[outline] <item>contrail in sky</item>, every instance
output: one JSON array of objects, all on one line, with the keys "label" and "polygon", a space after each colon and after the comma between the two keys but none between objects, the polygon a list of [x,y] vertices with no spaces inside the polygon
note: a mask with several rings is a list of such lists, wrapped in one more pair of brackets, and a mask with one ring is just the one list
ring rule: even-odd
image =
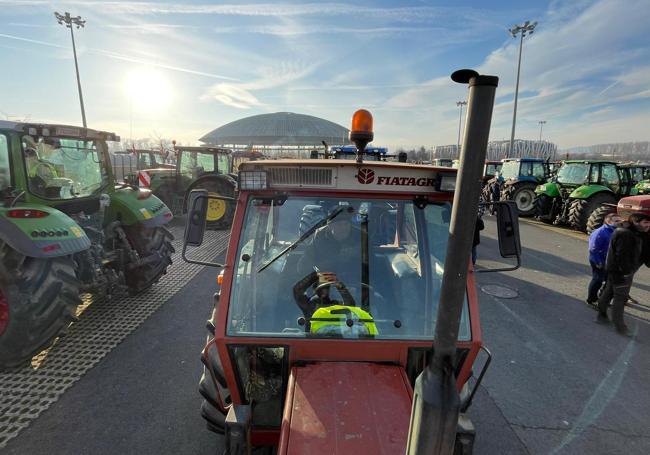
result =
[{"label": "contrail in sky", "polygon": [[[230,77],[209,73],[158,63],[151,62],[146,60],[131,56],[116,53],[109,51],[98,49],[88,48],[87,52],[108,57],[113,59],[146,65],[158,68],[190,74],[202,76],[216,79],[234,81],[238,81],[238,79]],[[12,35],[0,34],[0,38],[4,38],[61,49],[69,49],[68,47],[42,41]]]}]

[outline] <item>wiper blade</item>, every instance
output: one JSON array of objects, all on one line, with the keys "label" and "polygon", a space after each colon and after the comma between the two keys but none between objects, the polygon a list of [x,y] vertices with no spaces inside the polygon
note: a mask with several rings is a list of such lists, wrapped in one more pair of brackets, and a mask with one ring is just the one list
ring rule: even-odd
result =
[{"label": "wiper blade", "polygon": [[295,241],[280,252],[268,262],[258,269],[257,273],[261,272],[267,268],[277,260],[288,252],[296,248],[300,244],[314,233],[318,229],[324,226],[332,220],[341,213],[345,209],[342,207],[340,207],[335,210],[328,216],[312,226],[311,228],[306,231]]}]

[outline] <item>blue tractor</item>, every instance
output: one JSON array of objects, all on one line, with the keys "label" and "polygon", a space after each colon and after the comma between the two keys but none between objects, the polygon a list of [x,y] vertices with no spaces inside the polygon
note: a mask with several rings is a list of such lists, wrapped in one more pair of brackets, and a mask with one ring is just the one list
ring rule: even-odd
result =
[{"label": "blue tractor", "polygon": [[545,183],[550,177],[551,172],[549,162],[539,158],[509,158],[503,160],[503,164],[500,172],[502,181],[500,191],[500,200],[510,200],[516,203],[520,216],[533,216],[535,213],[535,188],[539,185]]}]

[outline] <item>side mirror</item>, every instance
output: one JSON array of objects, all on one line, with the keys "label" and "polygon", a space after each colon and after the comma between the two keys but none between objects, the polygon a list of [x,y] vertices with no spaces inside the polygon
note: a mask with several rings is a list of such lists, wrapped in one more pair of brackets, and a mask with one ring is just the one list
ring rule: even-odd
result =
[{"label": "side mirror", "polygon": [[204,189],[195,189],[190,192],[188,203],[189,208],[184,235],[184,244],[197,247],[201,245],[203,241],[205,231],[208,205],[208,191]]},{"label": "side mirror", "polygon": [[498,201],[500,202],[482,203],[478,205],[485,207],[494,206],[497,218],[497,229],[499,249],[501,257],[506,258],[516,258],[516,265],[510,267],[491,269],[485,269],[475,270],[476,273],[512,271],[518,269],[521,264],[521,249],[518,216],[518,210],[514,201]]},{"label": "side mirror", "polygon": [[497,224],[499,248],[501,256],[505,258],[521,257],[521,249],[518,219],[518,213],[515,201],[503,201],[502,203],[496,204],[495,208],[497,213]]},{"label": "side mirror", "polygon": [[224,265],[216,262],[195,260],[188,258],[186,254],[188,245],[195,247],[199,247],[203,242],[205,233],[208,205],[210,199],[222,200],[234,203],[235,199],[228,197],[210,195],[206,189],[196,189],[191,191],[188,200],[188,212],[184,234],[184,240],[182,252],[182,257],[186,262],[196,264],[217,267],[224,267]]}]

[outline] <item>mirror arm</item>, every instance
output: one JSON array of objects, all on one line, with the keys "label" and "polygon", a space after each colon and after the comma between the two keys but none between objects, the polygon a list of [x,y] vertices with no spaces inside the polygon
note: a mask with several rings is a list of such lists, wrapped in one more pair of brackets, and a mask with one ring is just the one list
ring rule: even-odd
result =
[{"label": "mirror arm", "polygon": [[220,268],[224,268],[225,266],[224,264],[216,263],[218,262],[202,261],[196,260],[188,258],[186,254],[188,244],[184,242],[181,255],[183,260],[188,263],[190,263],[200,265]]}]

